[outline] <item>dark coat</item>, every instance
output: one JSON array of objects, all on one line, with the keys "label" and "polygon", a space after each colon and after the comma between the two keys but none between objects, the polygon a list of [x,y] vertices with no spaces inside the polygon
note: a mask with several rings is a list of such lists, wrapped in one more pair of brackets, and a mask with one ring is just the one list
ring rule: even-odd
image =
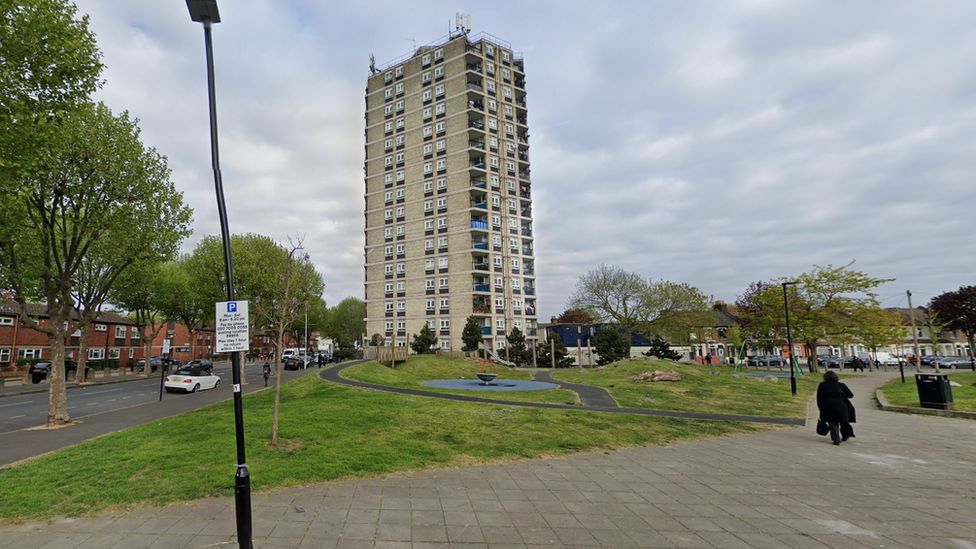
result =
[{"label": "dark coat", "polygon": [[854,395],[847,386],[843,383],[832,381],[824,381],[819,384],[817,392],[817,402],[820,413],[820,418],[828,422],[836,422],[849,423],[854,420],[853,407],[849,401]]}]

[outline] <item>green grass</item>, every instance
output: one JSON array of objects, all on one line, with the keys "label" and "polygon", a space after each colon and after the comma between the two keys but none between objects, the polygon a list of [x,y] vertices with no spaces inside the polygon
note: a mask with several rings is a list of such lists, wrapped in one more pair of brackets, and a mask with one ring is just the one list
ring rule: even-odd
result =
[{"label": "green grass", "polygon": [[[476,391],[443,389],[424,385],[423,382],[432,380],[475,379],[480,367],[479,361],[475,359],[460,359],[429,355],[411,356],[405,364],[398,364],[396,368],[392,369],[375,362],[366,363],[348,368],[342,372],[342,376],[349,379],[376,384],[422,390],[441,393],[460,394],[488,399],[529,402],[539,402],[578,405],[579,399],[575,392],[563,389],[555,389],[536,391]],[[531,373],[497,365],[498,379],[521,380],[532,380]],[[495,372],[495,368],[490,368],[488,372]]]},{"label": "green grass", "polygon": [[[601,368],[580,370],[573,368],[556,370],[553,378],[569,382],[605,387],[622,407],[717,413],[741,414],[776,417],[805,417],[807,403],[822,378],[817,373],[798,376],[798,396],[791,397],[789,378],[781,378],[775,383],[748,377],[734,377],[730,366],[685,365],[672,362],[646,359],[626,359]],[[678,371],[682,378],[680,382],[651,382],[635,383],[634,378],[640,373],[653,370]]]},{"label": "green grass", "polygon": [[[342,387],[309,375],[282,386],[281,448],[269,448],[273,392],[263,391],[245,396],[247,458],[254,490],[408,470],[564,454],[583,450],[631,446],[771,428],[767,426],[726,422],[710,422],[573,411],[546,410],[450,401]],[[17,521],[89,514],[104,510],[232,494],[235,455],[233,409],[231,400],[199,410],[106,435],[11,467],[0,469],[0,521]]]},{"label": "green grass", "polygon": [[[953,410],[976,412],[976,373],[970,372],[949,372],[950,380],[963,385],[959,387],[952,387],[953,405]],[[916,384],[912,376],[906,376],[906,382],[902,383],[900,378],[888,382],[881,387],[885,396],[892,405],[914,407],[920,406]]]}]

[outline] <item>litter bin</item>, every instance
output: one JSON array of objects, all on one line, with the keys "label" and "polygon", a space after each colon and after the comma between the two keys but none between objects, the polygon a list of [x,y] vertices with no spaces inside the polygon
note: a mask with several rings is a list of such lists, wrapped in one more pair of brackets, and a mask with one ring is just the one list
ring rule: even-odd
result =
[{"label": "litter bin", "polygon": [[951,388],[947,374],[922,374],[920,373],[915,375],[917,388],[921,407],[947,410],[953,408],[953,400]]}]

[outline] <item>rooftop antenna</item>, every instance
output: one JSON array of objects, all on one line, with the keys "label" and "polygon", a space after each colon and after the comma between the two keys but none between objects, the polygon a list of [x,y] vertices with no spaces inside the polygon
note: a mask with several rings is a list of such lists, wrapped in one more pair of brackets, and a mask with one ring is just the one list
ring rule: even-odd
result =
[{"label": "rooftop antenna", "polygon": [[375,60],[375,58],[372,52],[369,55],[369,68],[371,75],[375,75],[379,72],[376,67]]},{"label": "rooftop antenna", "polygon": [[459,33],[465,35],[469,33],[471,29],[471,16],[468,14],[463,14],[459,12],[456,12],[455,19],[455,25],[454,30]]}]

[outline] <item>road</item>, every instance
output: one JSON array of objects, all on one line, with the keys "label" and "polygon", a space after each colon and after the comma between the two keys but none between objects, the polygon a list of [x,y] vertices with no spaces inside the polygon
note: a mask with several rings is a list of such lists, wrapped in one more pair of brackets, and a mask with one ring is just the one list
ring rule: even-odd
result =
[{"label": "road", "polygon": [[[215,372],[223,380],[218,388],[193,394],[163,393],[163,402],[159,402],[159,377],[154,377],[112,384],[104,384],[73,388],[68,391],[69,412],[73,420],[79,420],[79,424],[60,430],[32,429],[47,423],[47,392],[0,398],[0,466],[80,442],[90,438],[157,419],[178,414],[231,398],[233,394],[229,363],[216,363]],[[244,386],[245,394],[263,388],[262,362],[245,365],[245,375],[249,384]],[[309,371],[284,372],[284,382]]]}]

